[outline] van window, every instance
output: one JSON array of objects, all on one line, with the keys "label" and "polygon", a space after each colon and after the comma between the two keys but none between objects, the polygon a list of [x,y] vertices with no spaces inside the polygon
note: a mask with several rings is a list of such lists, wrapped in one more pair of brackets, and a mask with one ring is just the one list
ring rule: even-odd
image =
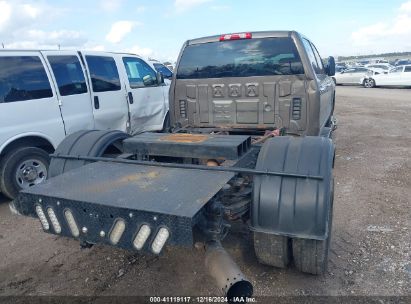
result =
[{"label": "van window", "polygon": [[53,95],[49,81],[43,65],[39,57],[37,56],[2,56],[0,59],[0,103],[14,102],[35,99],[39,99],[52,97]]},{"label": "van window", "polygon": [[88,65],[90,75],[92,82],[92,87],[94,92],[116,91],[121,89],[120,81],[118,71],[114,60],[112,57],[94,56],[90,55],[85,57]]},{"label": "van window", "polygon": [[157,84],[157,78],[156,73],[147,63],[142,60],[138,58],[132,57],[123,57],[123,60],[131,88],[136,88],[145,86],[143,79],[149,76],[151,80],[145,83],[148,85],[152,85]]},{"label": "van window", "polygon": [[87,93],[87,87],[85,82],[85,78],[79,61],[76,56],[48,56],[47,58],[50,63],[51,67],[57,83],[59,90],[61,96],[73,95]]},{"label": "van window", "polygon": [[411,66],[406,66],[404,70],[404,72],[411,72]]},{"label": "van window", "polygon": [[253,39],[231,40],[190,45],[185,48],[178,66],[177,77],[179,79],[223,78],[224,77],[241,77],[304,74],[303,67],[297,50],[291,38],[255,38]]}]

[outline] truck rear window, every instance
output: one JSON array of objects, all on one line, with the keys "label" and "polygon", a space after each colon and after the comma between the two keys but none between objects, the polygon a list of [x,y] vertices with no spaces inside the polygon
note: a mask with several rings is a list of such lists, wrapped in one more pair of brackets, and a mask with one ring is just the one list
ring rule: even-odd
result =
[{"label": "truck rear window", "polygon": [[301,60],[292,39],[288,38],[259,38],[206,43],[190,45],[185,48],[179,64],[176,77],[179,79],[189,79],[212,78],[235,77],[266,76],[273,75],[286,75],[303,74],[304,71]]}]

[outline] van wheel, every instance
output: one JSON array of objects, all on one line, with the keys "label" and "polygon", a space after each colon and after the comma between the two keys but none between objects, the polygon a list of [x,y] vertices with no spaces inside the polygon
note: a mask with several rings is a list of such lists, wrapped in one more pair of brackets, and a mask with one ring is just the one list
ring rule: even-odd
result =
[{"label": "van wheel", "polygon": [[47,179],[50,160],[48,153],[40,148],[34,147],[23,147],[8,153],[3,157],[0,163],[0,187],[2,192],[9,198],[14,199],[20,190],[29,188],[30,187],[43,182]]}]

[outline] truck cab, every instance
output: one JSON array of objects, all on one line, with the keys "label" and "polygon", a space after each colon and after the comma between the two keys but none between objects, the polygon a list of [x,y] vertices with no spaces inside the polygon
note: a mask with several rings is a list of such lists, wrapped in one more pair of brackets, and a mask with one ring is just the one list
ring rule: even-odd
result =
[{"label": "truck cab", "polygon": [[281,129],[285,134],[306,135],[319,135],[322,129],[330,125],[334,107],[335,93],[335,86],[330,76],[334,75],[335,65],[333,57],[329,59],[328,65],[324,67],[322,60],[315,46],[309,39],[294,31],[272,31],[268,32],[253,32],[219,35],[189,40],[184,44],[176,65],[176,71],[170,89],[170,109],[172,125],[177,128],[212,128],[236,131],[253,130]]}]

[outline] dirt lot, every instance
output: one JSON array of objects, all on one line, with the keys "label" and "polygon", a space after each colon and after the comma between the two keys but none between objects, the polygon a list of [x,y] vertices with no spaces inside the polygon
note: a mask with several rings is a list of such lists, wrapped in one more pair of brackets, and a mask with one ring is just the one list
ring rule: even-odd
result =
[{"label": "dirt lot", "polygon": [[[280,270],[260,265],[256,261],[248,234],[240,231],[230,236],[224,243],[245,274],[253,281],[256,295],[405,295],[411,295],[411,126],[411,89],[365,89],[357,87],[338,87],[336,112],[339,125],[335,134],[336,148],[334,222],[329,271],[326,275],[316,277],[299,273],[294,269]],[[78,242],[43,233],[37,220],[11,215],[5,198],[0,195],[0,295],[173,295],[177,296],[196,295],[220,295],[204,271],[202,251],[168,248],[166,253],[159,258],[102,246],[95,246],[90,249],[80,249]]]}]

